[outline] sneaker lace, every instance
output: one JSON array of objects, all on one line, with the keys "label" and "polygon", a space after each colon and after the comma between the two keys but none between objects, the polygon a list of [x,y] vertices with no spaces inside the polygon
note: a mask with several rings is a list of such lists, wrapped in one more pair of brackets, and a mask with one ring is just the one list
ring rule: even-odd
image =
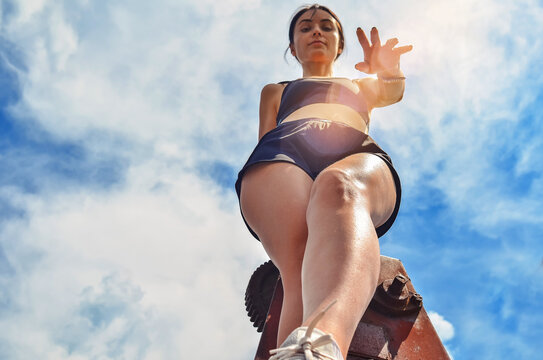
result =
[{"label": "sneaker lace", "polygon": [[[324,346],[334,341],[330,334],[326,334],[312,340],[310,338],[316,325],[330,308],[338,301],[335,300],[319,313],[309,324],[305,334],[299,341],[297,344],[271,350],[270,353],[273,356],[268,360],[287,360],[294,355],[303,353],[305,357],[305,360],[313,360],[326,359],[335,360],[332,358],[319,352],[317,348]],[[314,355],[317,356],[315,359]]]}]

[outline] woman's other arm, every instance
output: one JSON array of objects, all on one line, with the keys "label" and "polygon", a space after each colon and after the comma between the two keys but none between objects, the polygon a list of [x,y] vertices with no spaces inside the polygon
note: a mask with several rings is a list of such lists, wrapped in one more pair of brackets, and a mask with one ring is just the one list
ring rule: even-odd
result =
[{"label": "woman's other arm", "polygon": [[279,105],[284,85],[280,84],[268,84],[264,86],[261,92],[259,115],[259,140],[269,131],[276,127],[276,119]]},{"label": "woman's other arm", "polygon": [[357,80],[359,86],[365,97],[370,109],[378,107],[382,107],[390,105],[400,101],[403,97],[405,86],[404,73],[398,68],[396,69],[378,73],[378,78],[366,78]]},{"label": "woman's other arm", "polygon": [[405,87],[405,78],[399,66],[400,55],[413,50],[411,45],[396,47],[399,42],[397,38],[388,39],[382,46],[377,28],[373,27],[371,31],[371,45],[362,28],[357,28],[357,35],[364,53],[364,61],[356,64],[355,68],[360,71],[370,74],[377,74],[377,79],[371,78],[356,80],[368,103],[369,110],[375,107],[383,107],[397,102],[402,99]]}]

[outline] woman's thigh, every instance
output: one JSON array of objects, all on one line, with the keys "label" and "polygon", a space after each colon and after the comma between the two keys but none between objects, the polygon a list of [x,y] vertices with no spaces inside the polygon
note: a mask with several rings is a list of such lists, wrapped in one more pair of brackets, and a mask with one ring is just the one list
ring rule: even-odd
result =
[{"label": "woman's thigh", "polygon": [[342,191],[357,192],[368,206],[375,228],[381,225],[392,215],[396,201],[396,186],[390,169],[383,159],[371,153],[360,153],[351,155],[332,164],[325,168],[316,178],[312,189],[311,196],[318,192],[322,191],[339,195],[336,188],[334,190],[335,185],[342,187]]},{"label": "woman's thigh", "polygon": [[272,260],[282,272],[293,270],[301,265],[307,234],[306,214],[310,191],[313,181],[306,172],[297,166],[286,162],[272,162],[253,165],[243,177],[240,197],[241,209],[248,224],[258,235],[266,251]]}]

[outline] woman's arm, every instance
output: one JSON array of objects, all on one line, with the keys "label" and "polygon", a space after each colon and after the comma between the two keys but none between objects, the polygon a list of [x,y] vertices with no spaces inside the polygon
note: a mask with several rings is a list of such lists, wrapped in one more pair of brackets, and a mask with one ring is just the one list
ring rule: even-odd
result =
[{"label": "woman's arm", "polygon": [[378,73],[378,78],[367,78],[356,80],[367,102],[369,110],[373,108],[387,106],[400,101],[403,97],[405,86],[405,78],[403,73],[399,68]]},{"label": "woman's arm", "polygon": [[276,127],[276,119],[279,105],[282,93],[284,86],[283,84],[268,84],[264,86],[261,92],[259,116],[259,141],[262,137],[262,136],[271,130]]},{"label": "woman's arm", "polygon": [[364,61],[356,64],[355,68],[360,71],[370,74],[377,74],[377,79],[364,79],[356,80],[368,103],[369,110],[375,107],[383,107],[397,102],[402,99],[405,87],[405,78],[399,66],[400,55],[413,50],[411,45],[395,47],[399,42],[397,38],[388,39],[382,46],[377,28],[373,27],[371,31],[371,45],[362,28],[357,28],[357,36],[364,52]]}]

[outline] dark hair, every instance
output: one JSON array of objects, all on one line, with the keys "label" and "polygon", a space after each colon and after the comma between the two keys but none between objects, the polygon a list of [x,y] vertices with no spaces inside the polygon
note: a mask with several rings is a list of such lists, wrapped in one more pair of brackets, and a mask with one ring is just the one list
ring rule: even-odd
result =
[{"label": "dark hair", "polygon": [[[292,18],[290,22],[289,31],[289,45],[285,51],[285,57],[290,48],[290,47],[294,42],[294,30],[297,20],[306,12],[313,9],[313,14],[318,10],[322,10],[330,14],[336,21],[338,26],[338,30],[340,38],[339,48],[343,50],[345,45],[345,41],[344,37],[343,28],[341,23],[339,19],[335,13],[325,6],[320,5],[316,3],[312,5],[306,5],[299,8],[295,13]],[[336,59],[341,55],[342,54],[337,54]]]}]

